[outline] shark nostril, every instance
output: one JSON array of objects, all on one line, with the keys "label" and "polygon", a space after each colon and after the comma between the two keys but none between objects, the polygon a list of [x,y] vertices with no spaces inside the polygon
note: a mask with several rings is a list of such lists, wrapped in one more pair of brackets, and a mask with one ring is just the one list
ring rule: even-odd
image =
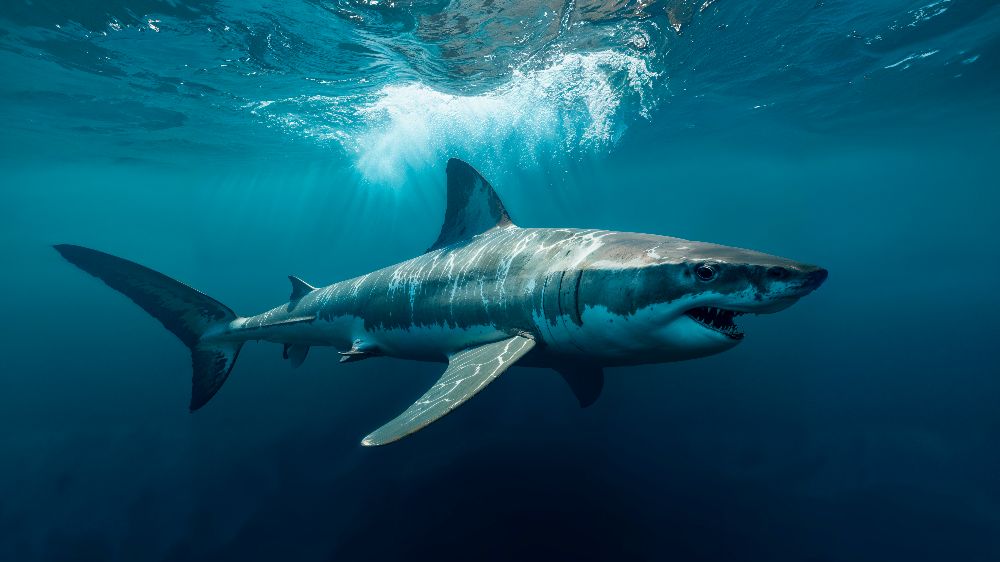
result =
[{"label": "shark nostril", "polygon": [[779,266],[770,267],[767,271],[767,276],[771,279],[778,280],[783,279],[787,277],[789,273],[787,269]]}]

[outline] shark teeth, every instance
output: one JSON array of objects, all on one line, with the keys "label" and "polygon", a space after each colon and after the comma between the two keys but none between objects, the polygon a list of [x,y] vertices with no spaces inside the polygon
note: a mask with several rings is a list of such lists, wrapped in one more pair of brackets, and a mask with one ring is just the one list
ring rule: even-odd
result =
[{"label": "shark teeth", "polygon": [[734,318],[744,313],[740,312],[712,307],[698,307],[685,312],[688,316],[700,324],[708,328],[723,334],[732,339],[737,340],[743,339],[744,335],[735,323]]}]

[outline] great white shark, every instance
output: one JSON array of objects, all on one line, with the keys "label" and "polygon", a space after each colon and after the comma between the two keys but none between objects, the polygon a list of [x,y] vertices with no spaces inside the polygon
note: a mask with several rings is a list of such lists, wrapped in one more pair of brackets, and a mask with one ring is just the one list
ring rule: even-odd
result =
[{"label": "great white shark", "polygon": [[827,277],[826,269],[755,251],[658,235],[575,228],[523,228],[515,225],[493,187],[469,164],[453,158],[447,164],[447,203],[444,222],[437,240],[419,257],[319,289],[291,275],[290,300],[259,315],[244,317],[197,290],[134,262],[76,245],[55,245],[55,249],[67,260],[132,299],[190,348],[193,368],[191,412],[203,407],[223,386],[245,341],[262,340],[284,344],[284,356],[296,367],[304,361],[311,346],[334,346],[340,350],[342,363],[379,356],[448,363],[442,377],[408,409],[361,440],[364,446],[388,444],[421,429],[465,402],[514,364],[554,369],[562,375],[583,407],[595,402],[603,386],[603,368],[685,360],[719,353],[737,346],[745,336],[733,319],[745,313],[767,314],[783,310],[820,286]]}]

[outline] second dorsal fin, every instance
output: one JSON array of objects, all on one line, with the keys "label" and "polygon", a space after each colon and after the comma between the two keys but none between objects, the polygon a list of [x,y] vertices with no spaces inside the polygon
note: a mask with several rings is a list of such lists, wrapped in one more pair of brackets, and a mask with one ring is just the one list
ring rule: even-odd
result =
[{"label": "second dorsal fin", "polygon": [[288,277],[292,285],[292,289],[289,301],[295,301],[300,299],[307,294],[315,290],[315,288],[301,279],[295,276],[289,275]]},{"label": "second dorsal fin", "polygon": [[458,159],[452,158],[447,162],[447,205],[444,222],[438,238],[428,251],[432,251],[465,240],[494,228],[513,224],[502,202],[488,181],[470,165]]}]

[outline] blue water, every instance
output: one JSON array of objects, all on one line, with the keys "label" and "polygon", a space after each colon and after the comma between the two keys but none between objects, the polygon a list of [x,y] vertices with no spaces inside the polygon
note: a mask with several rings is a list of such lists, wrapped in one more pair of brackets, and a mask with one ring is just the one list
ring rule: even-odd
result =
[{"label": "blue water", "polygon": [[[549,560],[988,561],[1000,559],[1000,329],[997,157],[1000,149],[1000,5],[972,0],[606,2],[352,1],[7,0],[0,8],[0,253],[4,263],[0,294],[0,560]],[[554,373],[514,368],[455,413],[405,441],[375,450],[359,447],[360,438],[405,408],[438,378],[441,366],[382,359],[338,366],[334,349],[314,349],[303,367],[292,372],[275,344],[247,344],[227,385],[205,409],[189,415],[190,356],[176,339],[131,302],[62,261],[48,245],[67,242],[103,249],[164,271],[248,315],[276,305],[288,296],[287,273],[323,285],[412,257],[434,241],[443,215],[445,159],[465,158],[492,180],[519,225],[576,226],[659,233],[756,249],[826,266],[832,274],[824,287],[781,314],[747,319],[745,342],[725,354],[685,363],[610,370],[601,400],[583,411]]]}]

